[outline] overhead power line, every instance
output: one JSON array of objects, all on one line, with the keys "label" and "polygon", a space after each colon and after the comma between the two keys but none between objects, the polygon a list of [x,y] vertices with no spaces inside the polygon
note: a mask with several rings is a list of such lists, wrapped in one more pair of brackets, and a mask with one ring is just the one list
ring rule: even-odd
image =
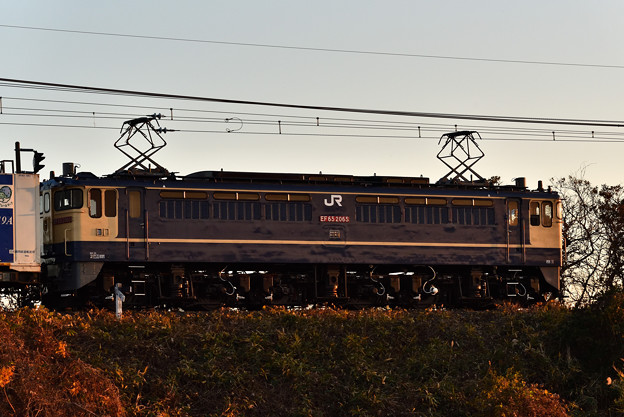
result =
[{"label": "overhead power line", "polygon": [[186,38],[129,34],[76,30],[27,26],[0,24],[0,26],[5,28],[64,33],[87,35],[143,39],[212,44],[249,47],[307,51],[367,55],[403,57],[431,59],[453,60],[498,63],[536,65],[560,66],[577,67],[601,68],[618,69],[624,69],[624,65],[595,64],[587,63],[564,62],[531,60],[509,59],[485,58],[439,55],[406,53],[362,50],[310,47],[282,45],[253,43]]},{"label": "overhead power line", "polygon": [[[331,117],[325,116],[321,118],[311,115],[297,115],[280,113],[258,112],[250,112],[213,110],[183,107],[175,107],[163,108],[163,106],[145,105],[116,104],[90,101],[56,100],[6,96],[1,99],[52,104],[89,106],[89,110],[69,110],[65,109],[4,106],[5,111],[14,109],[35,111],[84,114],[90,118],[101,115],[116,115],[130,118],[158,112],[165,114],[169,109],[173,121],[173,112],[175,112],[177,121],[183,120],[190,121],[224,121],[223,115],[236,116],[243,119],[247,125],[251,122],[262,121],[267,123],[275,123],[278,119],[284,123],[294,120],[296,124],[305,125],[351,127],[363,128],[412,129],[437,127],[448,129],[450,123],[426,123],[421,121],[388,119]],[[545,133],[552,134],[552,128],[506,127],[495,127],[487,125],[462,126],[462,129],[485,131],[503,133],[524,134],[524,135]],[[133,108],[133,113],[112,113],[99,110],[95,111],[91,106],[113,107],[118,109]],[[566,133],[584,136],[592,132],[582,128],[577,130],[557,129],[557,133]],[[623,132],[600,131],[595,133],[603,135],[612,135],[621,136]],[[212,116],[180,116],[186,113],[208,115]],[[616,120],[610,123],[620,123]],[[607,122],[605,119],[599,122]]]},{"label": "overhead power line", "polygon": [[[427,129],[431,133],[439,133],[433,136],[431,135],[424,135],[417,137],[412,135],[390,134],[365,134],[359,133],[355,134],[345,133],[316,133],[294,132],[286,132],[280,133],[279,136],[291,137],[338,138],[369,139],[390,139],[427,140],[438,141],[440,138],[439,134],[448,131],[444,129]],[[112,130],[117,131],[120,129],[115,126],[94,126],[70,124],[34,123],[0,122],[0,126],[22,126],[56,128],[63,128],[97,130]],[[564,135],[557,138],[555,142],[568,143],[624,143],[624,138],[600,138],[598,137],[590,139]],[[482,140],[487,141],[520,142],[554,142],[550,136],[539,135],[537,136],[533,135],[530,137],[490,137],[482,138]],[[210,129],[176,129],[177,132],[186,133],[205,133],[224,134],[224,130]],[[258,131],[238,131],[234,133],[238,135],[271,136],[278,135],[276,132]]]},{"label": "overhead power line", "polygon": [[[425,132],[449,132],[449,123],[429,123],[367,119],[354,119],[284,115],[271,114],[245,113],[246,116],[256,116],[239,119],[242,113],[223,112],[219,111],[176,108],[175,122],[184,124],[195,123],[221,125],[228,119],[223,119],[223,114],[235,115],[246,127],[255,126],[270,129],[271,126],[291,127],[302,129],[314,127],[316,136],[333,136],[336,130],[342,131],[347,130],[397,132],[413,132],[410,137],[422,138]],[[22,118],[75,119],[92,120],[95,126],[96,121],[113,120],[123,121],[149,113],[146,108],[144,112],[126,113],[118,113],[88,110],[77,110],[35,107],[23,107],[3,106],[3,114],[7,121],[15,117]],[[503,135],[513,137],[546,137],[552,140],[553,130],[545,128],[508,127],[478,125],[462,126],[463,130],[477,130],[499,139]],[[586,140],[591,133],[591,138],[606,142],[615,139],[619,141],[623,139],[624,132],[557,129],[556,139],[571,139]],[[191,130],[178,126],[177,131],[190,132]],[[65,101],[55,100],[54,103],[77,103]],[[124,107],[124,105],[106,105]],[[51,100],[41,100],[47,103]],[[200,111],[202,115],[195,115]]]},{"label": "overhead power line", "polygon": [[96,87],[5,78],[0,78],[0,86],[10,87],[44,89],[57,91],[76,92],[96,94],[118,95],[180,100],[198,101],[229,104],[261,106],[322,111],[370,114],[393,116],[435,118],[498,122],[544,124],[555,125],[567,125],[605,127],[624,127],[624,122],[576,119],[544,118],[535,118],[508,116],[478,115],[443,113],[419,112],[356,108],[346,107],[320,106],[269,102],[216,98],[131,90]]},{"label": "overhead power line", "polygon": [[[273,124],[277,120],[282,120],[284,124],[289,120],[296,120],[295,124],[306,125],[329,126],[368,128],[409,129],[416,130],[420,127],[424,128],[437,127],[448,129],[449,123],[436,123],[408,120],[385,120],[366,118],[324,117],[320,118],[312,115],[297,115],[280,113],[228,111],[180,107],[168,107],[169,112],[176,113],[175,120],[200,121],[224,121],[222,115],[244,117],[245,125],[258,120]],[[4,107],[5,111],[15,109],[36,111],[86,114],[89,118],[101,115],[117,115],[129,118],[157,112],[166,113],[162,106],[144,105],[117,104],[89,101],[58,100],[5,96],[1,98],[9,100],[67,105],[114,107],[120,109],[128,108],[133,109],[133,113],[114,113],[95,110],[91,107],[87,110],[61,110],[52,108],[14,107]],[[496,132],[530,135],[544,133],[552,134],[552,128],[506,127],[495,127],[488,125],[473,125],[461,127],[463,129]],[[573,134],[584,136],[593,132],[582,129],[576,130],[564,130],[558,129],[557,132]],[[613,135],[622,136],[622,132],[599,131],[600,135]],[[179,116],[186,113],[199,114],[213,116]],[[619,123],[621,122],[601,120],[600,122]],[[251,115],[255,118],[246,118]]]}]

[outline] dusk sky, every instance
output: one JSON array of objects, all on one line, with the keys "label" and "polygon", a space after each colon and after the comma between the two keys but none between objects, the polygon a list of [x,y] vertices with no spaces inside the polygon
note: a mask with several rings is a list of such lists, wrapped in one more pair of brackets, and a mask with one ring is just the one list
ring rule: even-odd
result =
[{"label": "dusk sky", "polygon": [[[624,95],[624,59],[621,53],[624,7],[621,1],[397,1],[125,1],[62,1],[0,1],[1,78],[259,102],[411,112],[607,121],[624,125],[621,102]],[[474,168],[483,177],[500,176],[505,184],[517,177],[526,176],[530,186],[585,170],[585,177],[595,184],[623,184],[624,128],[470,121],[457,118],[402,117],[108,95],[25,88],[1,82],[0,157],[12,160],[15,141],[46,154],[44,179],[52,169],[59,173],[63,162],[73,162],[98,175],[111,173],[128,162],[113,146],[124,120],[160,112],[174,120],[161,120],[161,126],[180,131],[165,134],[168,146],[153,157],[163,166],[182,175],[204,170],[300,172],[372,175],[426,176],[435,181],[449,170],[435,157],[441,148],[437,140],[445,131],[477,129],[483,139],[479,144],[486,156]],[[280,136],[278,121],[284,122]]]}]

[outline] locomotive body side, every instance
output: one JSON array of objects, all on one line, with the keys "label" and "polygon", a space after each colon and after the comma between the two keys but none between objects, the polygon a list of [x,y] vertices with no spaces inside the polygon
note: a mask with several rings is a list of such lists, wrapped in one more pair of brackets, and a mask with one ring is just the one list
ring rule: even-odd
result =
[{"label": "locomotive body side", "polygon": [[124,283],[128,296],[137,303],[186,302],[299,304],[325,300],[369,304],[392,303],[410,305],[426,301],[452,303],[519,297],[530,300],[558,291],[561,262],[561,206],[556,192],[531,192],[515,187],[470,187],[430,185],[417,178],[398,184],[378,178],[346,177],[315,179],[310,176],[291,176],[269,181],[266,174],[240,173],[234,178],[215,172],[209,176],[174,179],[73,177],[45,182],[42,193],[54,203],[44,215],[45,256],[50,287],[58,292],[71,293],[85,292],[90,296],[107,294],[114,283]]}]

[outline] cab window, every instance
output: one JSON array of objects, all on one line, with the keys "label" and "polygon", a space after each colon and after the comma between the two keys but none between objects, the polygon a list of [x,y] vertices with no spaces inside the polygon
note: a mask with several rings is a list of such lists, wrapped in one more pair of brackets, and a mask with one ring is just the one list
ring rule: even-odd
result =
[{"label": "cab window", "polygon": [[509,201],[508,204],[508,218],[509,226],[517,226],[518,224],[518,202],[516,201]]},{"label": "cab window", "polygon": [[552,226],[553,216],[553,203],[548,201],[546,201],[542,203],[542,226],[546,227],[550,227]]},{"label": "cab window", "polygon": [[555,214],[557,219],[561,220],[562,218],[562,204],[559,200],[556,204],[555,209]]},{"label": "cab window", "polygon": [[61,211],[65,210],[82,208],[83,204],[83,194],[81,189],[66,189],[54,192],[54,207],[56,211]]},{"label": "cab window", "polygon": [[102,215],[102,193],[100,189],[94,188],[89,190],[89,213],[90,217],[95,218],[100,218]]},{"label": "cab window", "polygon": [[530,203],[530,225],[533,226],[538,226],[541,224],[540,207],[540,202],[534,201]]},{"label": "cab window", "polygon": [[117,213],[116,214],[117,208],[117,192],[114,190],[106,190],[104,194],[105,198],[104,199],[104,209],[106,217],[115,217]]},{"label": "cab window", "polygon": [[141,211],[142,213],[141,204],[141,195],[139,191],[132,190],[128,192],[129,198],[129,218],[137,218],[141,217]]}]

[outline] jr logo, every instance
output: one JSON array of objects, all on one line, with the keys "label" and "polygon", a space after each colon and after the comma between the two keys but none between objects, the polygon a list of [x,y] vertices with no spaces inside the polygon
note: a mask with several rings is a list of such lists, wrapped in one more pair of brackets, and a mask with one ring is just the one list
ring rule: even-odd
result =
[{"label": "jr logo", "polygon": [[342,207],[342,196],[340,195],[332,195],[331,194],[329,202],[326,198],[323,203],[327,206],[332,206],[335,204],[338,206]]}]

